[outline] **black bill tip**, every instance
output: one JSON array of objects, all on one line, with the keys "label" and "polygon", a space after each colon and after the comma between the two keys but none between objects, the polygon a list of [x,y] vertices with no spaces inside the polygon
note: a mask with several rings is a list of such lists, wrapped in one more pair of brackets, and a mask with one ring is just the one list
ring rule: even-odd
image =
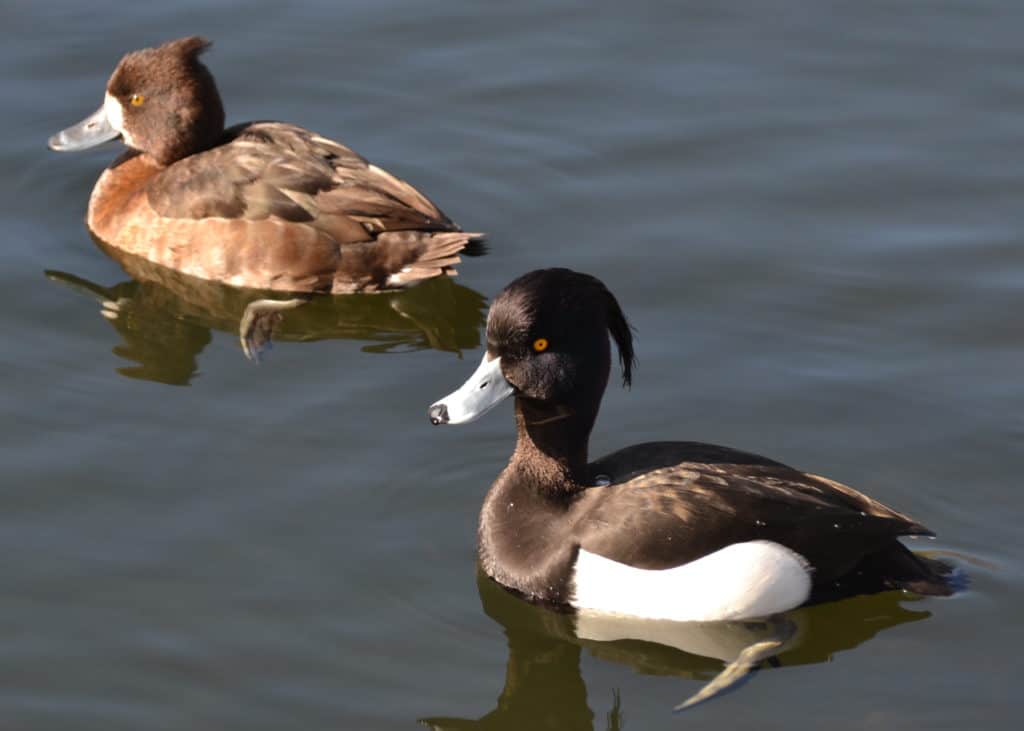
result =
[{"label": "black bill tip", "polygon": [[447,406],[443,403],[438,403],[431,406],[428,412],[429,417],[432,424],[435,425],[445,424],[449,423],[449,416]]}]

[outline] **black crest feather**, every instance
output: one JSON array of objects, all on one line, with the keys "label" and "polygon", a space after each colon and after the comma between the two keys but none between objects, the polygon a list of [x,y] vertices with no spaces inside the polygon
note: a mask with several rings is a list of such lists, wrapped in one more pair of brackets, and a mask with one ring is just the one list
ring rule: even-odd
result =
[{"label": "black crest feather", "polygon": [[614,295],[605,287],[605,292],[607,300],[607,321],[609,331],[617,346],[622,372],[623,387],[631,386],[632,370],[636,363],[633,345],[633,330]]}]

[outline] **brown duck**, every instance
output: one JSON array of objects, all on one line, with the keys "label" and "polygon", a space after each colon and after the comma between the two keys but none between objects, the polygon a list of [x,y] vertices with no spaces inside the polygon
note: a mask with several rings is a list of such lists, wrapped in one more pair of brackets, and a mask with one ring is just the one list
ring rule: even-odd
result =
[{"label": "brown duck", "polygon": [[480,235],[463,232],[433,203],[406,182],[367,162],[347,147],[298,126],[276,122],[248,122],[225,129],[223,107],[214,79],[198,57],[210,44],[200,37],[188,37],[124,55],[108,82],[103,106],[89,118],[49,138],[53,150],[81,150],[120,136],[129,149],[104,171],[90,196],[87,227],[105,244],[194,276],[243,287],[294,292],[345,293],[400,288],[440,275],[454,275],[460,253],[481,253]]}]

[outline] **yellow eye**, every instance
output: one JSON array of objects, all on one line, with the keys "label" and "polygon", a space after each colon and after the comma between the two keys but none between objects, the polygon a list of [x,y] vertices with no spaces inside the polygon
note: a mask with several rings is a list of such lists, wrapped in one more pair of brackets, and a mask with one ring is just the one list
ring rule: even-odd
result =
[{"label": "yellow eye", "polygon": [[547,339],[543,338],[539,338],[533,342],[533,349],[537,352],[543,352],[548,349],[549,343]]},{"label": "yellow eye", "polygon": [[145,101],[144,95],[140,94],[133,94],[130,98],[130,104],[137,107],[142,105]]}]

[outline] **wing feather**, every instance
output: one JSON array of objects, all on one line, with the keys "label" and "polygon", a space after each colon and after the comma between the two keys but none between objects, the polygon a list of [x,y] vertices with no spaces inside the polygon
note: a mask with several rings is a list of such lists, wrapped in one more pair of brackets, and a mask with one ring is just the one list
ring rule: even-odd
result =
[{"label": "wing feather", "polygon": [[306,223],[334,237],[340,244],[371,241],[380,233],[390,231],[459,231],[458,227],[429,200],[404,181],[369,163],[347,147],[293,125],[270,122],[255,122],[229,129],[225,143],[176,163],[150,182],[147,193],[150,204],[162,217],[196,219],[216,217],[255,220],[273,218],[295,223]]},{"label": "wing feather", "polygon": [[[665,569],[680,566],[738,542],[764,540],[776,542],[802,555],[814,568],[816,584],[844,575],[864,557],[903,535],[930,535],[929,531],[918,523],[840,483],[810,475],[775,462],[721,448],[685,443],[661,443],[634,447],[596,462],[594,466],[612,475],[613,484],[586,490],[578,506],[579,543],[583,549],[636,568]],[[645,454],[666,465],[616,483],[614,475],[616,464],[641,464]],[[716,455],[712,461],[695,460],[710,454]]]}]

